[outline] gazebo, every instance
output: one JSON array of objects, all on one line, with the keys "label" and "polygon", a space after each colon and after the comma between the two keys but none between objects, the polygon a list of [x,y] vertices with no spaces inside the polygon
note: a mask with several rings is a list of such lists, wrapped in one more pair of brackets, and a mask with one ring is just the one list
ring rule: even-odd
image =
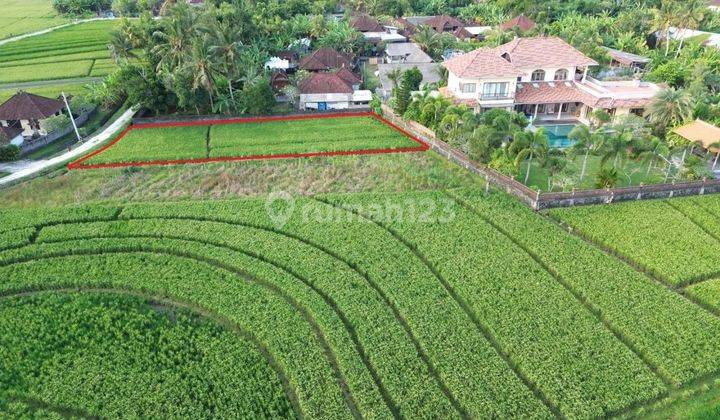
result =
[{"label": "gazebo", "polygon": [[672,132],[689,141],[700,143],[707,150],[715,154],[715,158],[713,162],[713,170],[715,170],[720,154],[720,147],[717,146],[720,144],[720,128],[699,119],[688,124],[673,129]]}]

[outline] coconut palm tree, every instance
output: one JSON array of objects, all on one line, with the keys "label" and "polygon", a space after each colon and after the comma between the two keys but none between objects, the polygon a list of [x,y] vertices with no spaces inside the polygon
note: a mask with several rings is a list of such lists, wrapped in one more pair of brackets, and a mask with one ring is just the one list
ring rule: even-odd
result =
[{"label": "coconut palm tree", "polygon": [[574,127],[572,131],[568,134],[568,138],[575,142],[571,149],[574,152],[584,153],[579,182],[582,183],[586,173],[587,163],[590,153],[597,151],[598,146],[602,144],[605,133],[600,130],[592,131],[586,126],[581,124]]},{"label": "coconut palm tree", "polygon": [[548,137],[543,128],[534,131],[526,130],[516,132],[514,137],[513,148],[516,152],[515,164],[518,168],[523,161],[527,160],[527,167],[524,180],[524,184],[528,183],[534,157],[535,158],[542,159],[547,153],[549,148],[548,143]]},{"label": "coconut palm tree", "polygon": [[231,103],[235,102],[232,84],[232,81],[237,78],[237,65],[238,56],[242,47],[241,34],[229,24],[219,23],[209,30],[210,42],[209,52],[213,54],[222,64],[227,80]]},{"label": "coconut palm tree", "polygon": [[659,33],[661,37],[665,38],[665,56],[669,55],[670,43],[670,27],[674,26],[677,21],[677,13],[678,5],[676,0],[662,0],[659,8],[653,10],[653,29]]},{"label": "coconut palm tree", "polygon": [[601,165],[603,165],[612,159],[612,167],[618,168],[618,164],[623,164],[628,154],[628,148],[632,141],[632,135],[628,131],[623,133],[616,133],[605,135],[600,147],[603,152],[601,160]]},{"label": "coconut palm tree", "polygon": [[117,65],[122,60],[136,57],[133,51],[134,47],[126,33],[118,30],[113,30],[110,34],[110,43],[108,47],[115,62]]},{"label": "coconut palm tree", "polygon": [[659,92],[646,110],[646,115],[652,123],[658,124],[664,127],[676,125],[690,119],[692,115],[693,104],[690,95],[683,89],[668,88]]},{"label": "coconut palm tree", "polygon": [[215,91],[215,73],[217,65],[213,59],[210,50],[210,45],[205,38],[196,38],[194,41],[186,58],[185,70],[187,70],[191,76],[192,80],[192,87],[194,91],[202,87],[208,93],[210,102],[210,108],[214,110],[214,104],[213,95]]},{"label": "coconut palm tree", "polygon": [[416,33],[412,36],[412,40],[425,52],[431,56],[436,57],[437,50],[442,46],[442,40],[439,34],[432,28],[422,24],[418,29]]},{"label": "coconut palm tree", "polygon": [[[682,7],[676,8],[676,19],[678,26],[682,28],[682,30],[694,30],[699,28],[700,23],[708,10],[707,0],[684,0]],[[683,47],[684,41],[684,37],[681,37],[675,58],[678,57]]]},{"label": "coconut palm tree", "polygon": [[393,90],[397,89],[399,82],[402,77],[403,72],[401,68],[397,67],[387,73],[387,78],[391,81]]}]

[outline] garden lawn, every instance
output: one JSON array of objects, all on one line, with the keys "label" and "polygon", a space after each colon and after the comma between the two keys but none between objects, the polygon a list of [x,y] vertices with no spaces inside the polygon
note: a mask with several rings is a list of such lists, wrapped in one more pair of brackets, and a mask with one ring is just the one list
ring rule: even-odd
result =
[{"label": "garden lawn", "polygon": [[[627,186],[635,186],[641,183],[649,184],[660,183],[664,181],[664,174],[655,164],[648,175],[647,170],[647,163],[643,164],[630,160],[624,165],[624,171],[618,171],[618,187]],[[591,189],[596,188],[595,184],[601,161],[600,156],[589,156],[586,169],[586,173],[582,183],[578,183],[582,167],[583,155],[568,159],[568,170],[572,175],[573,185],[566,186],[564,190],[569,190],[574,187],[578,189]],[[527,185],[534,190],[549,191],[561,191],[564,189],[559,185],[548,185],[549,175],[548,171],[544,168],[534,158],[529,179]],[[522,162],[516,178],[520,183],[524,181],[528,162]],[[557,173],[552,181],[557,184],[564,175]]]},{"label": "garden lawn", "polygon": [[342,117],[332,118],[225,124],[202,126],[152,128],[134,128],[123,138],[109,148],[81,163],[86,165],[118,163],[129,163],[159,161],[282,155],[287,154],[408,148],[421,147],[418,143],[372,117]]},{"label": "garden lawn", "polygon": [[210,135],[210,157],[218,157],[265,155],[359,150],[368,149],[391,149],[420,146],[416,142],[372,117],[344,117],[334,118],[221,125],[213,126]]}]

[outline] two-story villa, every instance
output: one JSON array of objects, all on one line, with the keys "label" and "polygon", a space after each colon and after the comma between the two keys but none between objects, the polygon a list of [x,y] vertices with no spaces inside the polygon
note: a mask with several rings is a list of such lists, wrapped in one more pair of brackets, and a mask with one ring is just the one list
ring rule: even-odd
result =
[{"label": "two-story villa", "polygon": [[493,48],[482,48],[447,60],[443,64],[448,71],[448,87],[442,91],[458,103],[463,103],[480,111],[499,107],[523,112],[534,120],[559,120],[588,122],[587,115],[595,109],[605,109],[613,115],[633,113],[640,115],[659,90],[657,85],[636,80],[615,82],[601,82],[588,76],[588,68],[599,64],[558,37],[535,37],[531,38],[518,38],[506,44]]}]

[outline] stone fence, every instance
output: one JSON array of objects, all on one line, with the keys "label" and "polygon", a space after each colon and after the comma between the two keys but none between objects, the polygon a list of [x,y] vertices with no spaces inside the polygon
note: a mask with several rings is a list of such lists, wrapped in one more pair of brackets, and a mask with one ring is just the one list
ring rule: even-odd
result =
[{"label": "stone fence", "polygon": [[559,207],[566,207],[578,205],[604,204],[621,201],[668,198],[678,196],[701,195],[713,193],[720,193],[720,180],[715,179],[677,183],[645,185],[607,189],[577,190],[566,192],[542,192],[533,190],[516,180],[493,169],[470,160],[467,155],[438,139],[433,131],[414,121],[406,121],[400,118],[388,106],[382,105],[385,118],[428,143],[436,152],[484,178],[487,186],[493,186],[515,196],[533,209],[538,210]]}]

